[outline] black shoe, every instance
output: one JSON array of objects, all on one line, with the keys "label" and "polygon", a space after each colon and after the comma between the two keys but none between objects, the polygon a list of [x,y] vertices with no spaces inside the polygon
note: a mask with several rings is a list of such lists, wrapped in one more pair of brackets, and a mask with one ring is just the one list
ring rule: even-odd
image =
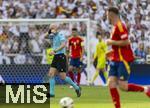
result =
[{"label": "black shoe", "polygon": [[56,96],[54,95],[50,95],[52,94],[48,93],[46,95],[47,98],[54,98]]},{"label": "black shoe", "polygon": [[1,82],[0,81],[0,86],[4,86],[6,84]]},{"label": "black shoe", "polygon": [[81,95],[81,89],[80,86],[78,90],[76,90],[77,97],[80,97]]}]

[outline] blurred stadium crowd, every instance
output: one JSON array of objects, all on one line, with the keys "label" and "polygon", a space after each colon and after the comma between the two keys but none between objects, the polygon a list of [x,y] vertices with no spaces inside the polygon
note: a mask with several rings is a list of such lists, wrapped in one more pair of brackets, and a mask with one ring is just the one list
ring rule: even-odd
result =
[{"label": "blurred stadium crowd", "polygon": [[[11,18],[15,19],[20,18],[27,19],[48,18],[52,19],[53,18],[90,18],[92,22],[97,22],[92,24],[91,31],[91,46],[94,46],[96,39],[95,32],[100,32],[105,38],[109,37],[111,28],[108,21],[106,15],[106,13],[108,6],[116,5],[120,10],[121,17],[126,24],[129,31],[129,37],[132,43],[132,47],[135,52],[136,59],[136,63],[146,63],[146,60],[150,55],[150,0],[133,0],[118,0],[8,0],[0,0],[0,19],[7,19]],[[22,25],[18,26],[12,25],[6,26],[0,26],[0,56],[0,64],[6,63],[11,63],[10,57],[11,58],[15,59],[12,61],[16,64],[33,63],[41,63],[38,59],[39,56],[44,55],[43,49],[45,48],[44,39],[44,33],[48,31],[48,26],[38,27],[40,26],[34,26]],[[64,36],[69,36],[71,33],[69,24],[64,23],[59,25],[60,32],[66,35]],[[86,36],[86,24],[82,23],[78,23],[80,24],[74,25],[78,28],[80,36]],[[34,58],[30,53],[34,54]],[[14,56],[14,54],[19,53]]]}]

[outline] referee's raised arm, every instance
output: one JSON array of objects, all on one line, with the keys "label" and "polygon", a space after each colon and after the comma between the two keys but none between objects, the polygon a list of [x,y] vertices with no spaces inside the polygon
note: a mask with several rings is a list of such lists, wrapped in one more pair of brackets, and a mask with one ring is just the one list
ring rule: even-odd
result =
[{"label": "referee's raised arm", "polygon": [[44,35],[44,37],[47,37],[51,34],[57,33],[56,32],[58,28],[59,27],[55,24],[51,24],[49,27],[48,33],[47,31]]}]

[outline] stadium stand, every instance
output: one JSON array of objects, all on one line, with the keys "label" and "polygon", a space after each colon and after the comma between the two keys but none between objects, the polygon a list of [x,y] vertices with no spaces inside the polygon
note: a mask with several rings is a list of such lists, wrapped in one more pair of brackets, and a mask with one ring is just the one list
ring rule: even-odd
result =
[{"label": "stadium stand", "polygon": [[[146,55],[148,54],[148,50],[147,50],[150,46],[149,41],[150,43],[150,29],[149,31],[150,25],[150,1],[148,0],[135,0],[135,2],[132,2],[132,0],[116,0],[116,2],[115,2],[111,0],[13,0],[9,1],[1,0],[0,3],[0,18],[3,19],[16,18],[14,19],[20,18],[27,19],[32,18],[30,19],[41,18],[51,18],[49,19],[56,18],[89,18],[93,21],[97,21],[97,30],[107,36],[109,35],[110,29],[109,23],[106,19],[106,11],[108,7],[109,6],[117,4],[117,6],[120,10],[121,17],[127,25],[128,28],[130,32],[129,31],[129,36],[132,43],[132,47],[134,51],[138,48],[138,43],[144,43],[144,51]],[[26,53],[31,52],[36,54],[38,53],[42,53],[43,45],[42,40],[43,42],[43,33],[46,31],[42,31],[36,28],[30,28],[27,26],[23,26],[19,27],[13,26],[8,27],[0,26],[0,36],[1,34],[0,40],[5,40],[6,38],[6,41],[0,41],[0,51],[3,56],[1,59],[3,58],[7,59],[7,64],[11,63],[9,62],[11,58],[7,56],[6,55],[6,54],[17,53],[25,59],[26,56],[24,56]],[[32,63],[36,63],[35,61],[36,57],[32,57],[28,56],[28,60],[26,61],[17,62],[18,56],[14,61],[15,64]],[[68,31],[68,25],[66,24],[61,24],[59,28],[66,36],[70,35],[70,31]],[[83,31],[86,31],[86,25],[81,23],[78,27],[79,31],[82,36],[84,36],[87,34]],[[1,63],[2,64],[4,64],[3,59]]]}]

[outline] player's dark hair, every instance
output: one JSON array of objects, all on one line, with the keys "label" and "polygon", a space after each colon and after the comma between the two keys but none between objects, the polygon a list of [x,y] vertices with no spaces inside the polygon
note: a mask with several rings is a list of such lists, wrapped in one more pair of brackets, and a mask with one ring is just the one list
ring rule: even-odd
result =
[{"label": "player's dark hair", "polygon": [[77,28],[72,28],[72,31],[77,31]]},{"label": "player's dark hair", "polygon": [[100,34],[101,36],[101,33],[100,32],[96,32],[96,37],[97,39]]},{"label": "player's dark hair", "polygon": [[101,33],[100,32],[96,32],[96,36],[101,35]]},{"label": "player's dark hair", "polygon": [[119,15],[119,11],[118,8],[114,7],[109,7],[108,10],[108,12],[112,12],[116,14],[117,15]]}]

